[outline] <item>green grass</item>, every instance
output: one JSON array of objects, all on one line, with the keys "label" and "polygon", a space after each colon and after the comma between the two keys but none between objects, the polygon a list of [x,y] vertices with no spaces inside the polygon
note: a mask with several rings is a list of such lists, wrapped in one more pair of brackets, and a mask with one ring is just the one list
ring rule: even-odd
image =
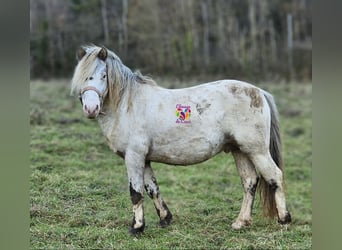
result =
[{"label": "green grass", "polygon": [[263,217],[257,196],[253,218],[253,224],[250,228],[240,231],[234,231],[229,227],[238,214],[242,199],[242,190],[239,178],[231,155],[221,154],[201,164],[185,167],[177,167],[160,164],[152,164],[158,180],[162,194],[174,217],[173,223],[167,228],[159,228],[158,218],[151,200],[145,195],[145,218],[147,226],[144,234],[136,238],[130,236],[128,231],[132,218],[132,207],[129,195],[125,166],[123,160],[111,153],[102,135],[97,122],[84,118],[78,100],[69,96],[69,84],[62,81],[43,82],[35,81],[31,83],[31,107],[30,118],[31,128],[30,223],[30,241],[32,249],[171,249],[310,249],[312,245],[312,215],[311,170],[312,158],[311,135],[312,131],[311,114],[311,85],[307,84],[274,85],[270,84],[262,86],[274,94],[280,112],[284,146],[284,153],[288,208],[292,212],[293,222],[290,226],[279,226],[275,220],[269,221]]}]

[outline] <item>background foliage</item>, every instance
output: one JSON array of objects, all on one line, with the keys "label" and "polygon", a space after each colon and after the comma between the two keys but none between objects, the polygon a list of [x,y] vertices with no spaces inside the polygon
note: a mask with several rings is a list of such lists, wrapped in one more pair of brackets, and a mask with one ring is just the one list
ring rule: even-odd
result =
[{"label": "background foliage", "polygon": [[[311,57],[312,43],[311,0],[274,0],[270,1],[258,0],[172,0],[74,0],[68,1],[48,0],[30,0],[30,27],[31,31],[30,42],[31,51],[30,55],[31,77],[36,78],[64,77],[72,74],[75,64],[75,51],[82,44],[93,43],[105,46],[115,51],[127,66],[140,69],[144,74],[161,75],[176,75],[180,77],[198,75],[218,75],[228,78],[244,78],[280,80],[311,80]],[[288,25],[286,20],[292,17],[292,24]]]}]

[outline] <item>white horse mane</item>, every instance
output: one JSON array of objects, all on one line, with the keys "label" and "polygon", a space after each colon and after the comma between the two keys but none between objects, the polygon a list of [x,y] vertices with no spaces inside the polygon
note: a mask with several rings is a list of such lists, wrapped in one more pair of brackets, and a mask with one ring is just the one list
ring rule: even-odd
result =
[{"label": "white horse mane", "polygon": [[[122,99],[128,98],[128,109],[132,100],[135,90],[140,84],[157,85],[155,81],[151,78],[143,75],[138,71],[134,72],[123,64],[120,58],[113,52],[107,49],[108,54],[105,62],[107,67],[108,81],[109,99],[110,107],[116,110],[118,107]],[[98,55],[102,48],[94,45],[82,46],[86,53],[78,63],[75,69],[71,84],[71,94],[79,93],[84,86],[86,81],[85,79],[90,76],[95,72],[99,60]]]}]

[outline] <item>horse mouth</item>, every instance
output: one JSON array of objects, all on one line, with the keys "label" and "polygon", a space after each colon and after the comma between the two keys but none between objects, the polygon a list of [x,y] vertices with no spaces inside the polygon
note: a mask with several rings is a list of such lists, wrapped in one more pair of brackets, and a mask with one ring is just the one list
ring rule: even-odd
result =
[{"label": "horse mouth", "polygon": [[92,120],[97,118],[99,114],[99,112],[91,112],[93,113],[84,112],[84,114],[86,117],[87,118]]},{"label": "horse mouth", "polygon": [[98,114],[86,114],[86,117],[91,120],[93,120],[97,118]]}]

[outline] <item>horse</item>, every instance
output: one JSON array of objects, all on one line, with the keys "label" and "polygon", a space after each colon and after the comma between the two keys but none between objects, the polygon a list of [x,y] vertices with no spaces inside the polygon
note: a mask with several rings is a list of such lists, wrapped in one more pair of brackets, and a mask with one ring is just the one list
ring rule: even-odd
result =
[{"label": "horse", "polygon": [[152,199],[158,215],[161,228],[168,226],[172,220],[172,214],[161,195],[157,181],[151,166],[151,161],[172,165],[189,165],[203,162],[223,151],[232,153],[243,188],[243,198],[240,213],[232,224],[232,229],[238,230],[251,225],[253,204],[257,187],[259,186],[264,215],[271,218],[278,217],[278,223],[287,224],[291,222],[291,216],[286,207],[281,140],[277,107],[271,94],[249,83],[236,80],[221,80],[181,89],[169,89],[158,86],[152,78],[143,75],[138,71],[134,72],[122,63],[121,59],[113,52],[103,46],[88,45],[80,47],[76,56],[78,61],[71,82],[71,95],[77,93],[81,102],[84,115],[90,119],[97,119],[109,146],[112,151],[124,159],[126,165],[130,196],[133,207],[133,220],[129,230],[132,236],[144,232],[145,225],[143,204],[144,192]]}]

